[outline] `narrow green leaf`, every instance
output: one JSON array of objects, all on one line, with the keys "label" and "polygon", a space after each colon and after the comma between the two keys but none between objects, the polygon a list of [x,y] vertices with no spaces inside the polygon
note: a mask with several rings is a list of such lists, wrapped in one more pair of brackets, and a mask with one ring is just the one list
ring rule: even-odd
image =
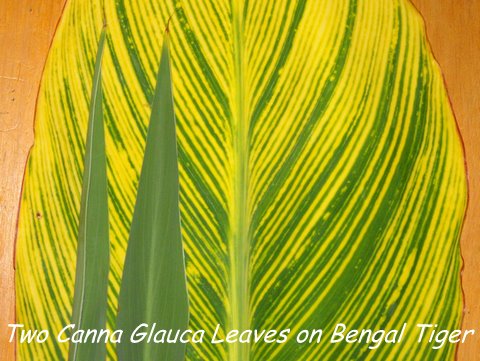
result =
[{"label": "narrow green leaf", "polygon": [[124,331],[125,337],[118,346],[118,353],[120,360],[180,360],[184,358],[185,345],[180,343],[168,344],[150,342],[130,343],[130,336],[133,330],[143,323],[151,326],[155,323],[158,329],[184,330],[188,326],[188,305],[184,264],[184,256],[180,232],[179,189],[175,119],[172,94],[168,44],[168,35],[165,35],[165,42],[163,48],[152,107],[145,152],[127,251],[119,298],[118,328]]},{"label": "narrow green leaf", "polygon": [[[81,205],[78,239],[76,273],[72,321],[75,326],[75,330],[84,329],[104,329],[106,325],[107,298],[109,263],[109,240],[108,209],[105,141],[102,106],[101,63],[105,38],[105,30],[103,30],[100,37],[94,73],[85,156]],[[71,343],[69,350],[69,361],[77,361],[104,360],[106,356],[106,345],[102,343]]]}]

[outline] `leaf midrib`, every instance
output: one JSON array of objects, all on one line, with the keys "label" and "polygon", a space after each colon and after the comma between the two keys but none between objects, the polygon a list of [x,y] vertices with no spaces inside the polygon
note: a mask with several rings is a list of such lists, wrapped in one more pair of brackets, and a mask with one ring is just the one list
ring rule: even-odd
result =
[{"label": "leaf midrib", "polygon": [[[243,330],[248,329],[250,324],[248,274],[249,252],[249,242],[248,198],[248,161],[249,157],[248,138],[248,125],[245,111],[246,105],[245,94],[244,59],[244,43],[243,39],[244,25],[244,2],[240,0],[232,0],[232,6],[234,66],[235,66],[233,92],[234,100],[232,112],[233,122],[234,156],[234,199],[232,221],[232,232],[229,241],[229,256],[231,265],[229,294],[231,305],[229,329]],[[249,360],[249,343],[237,343],[229,344],[229,361],[242,361]]]}]

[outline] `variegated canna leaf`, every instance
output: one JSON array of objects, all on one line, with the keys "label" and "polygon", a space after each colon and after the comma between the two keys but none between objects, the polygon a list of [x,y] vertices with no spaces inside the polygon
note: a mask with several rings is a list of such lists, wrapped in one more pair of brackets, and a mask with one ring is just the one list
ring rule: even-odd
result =
[{"label": "variegated canna leaf", "polygon": [[[190,327],[211,333],[218,322],[224,329],[292,329],[291,335],[301,329],[322,328],[330,332],[339,321],[353,328],[400,328],[406,321],[411,328],[401,345],[383,345],[372,351],[365,345],[327,342],[299,345],[292,339],[285,343],[213,344],[208,342],[187,345],[187,360],[323,360],[364,359],[387,360],[452,360],[456,346],[450,343],[438,350],[416,340],[415,323],[433,323],[449,330],[460,326],[462,307],[460,280],[461,259],[458,240],[466,203],[466,180],[462,147],[440,72],[427,43],[422,20],[408,0],[269,1],[183,0],[177,3],[165,0],[104,0],[109,35],[103,67],[111,217],[111,292],[109,296],[109,325],[114,328],[118,291],[138,180],[165,22],[173,12],[171,54],[179,146],[180,200],[191,316]],[[58,329],[69,320],[73,284],[76,229],[80,196],[81,162],[96,41],[102,25],[101,0],[69,0],[48,60],[38,104],[35,145],[28,166],[20,218],[17,261],[18,320],[28,327]],[[68,345],[51,342],[19,346],[20,359],[56,359],[64,356]],[[109,358],[115,359],[114,346],[109,347]]]}]

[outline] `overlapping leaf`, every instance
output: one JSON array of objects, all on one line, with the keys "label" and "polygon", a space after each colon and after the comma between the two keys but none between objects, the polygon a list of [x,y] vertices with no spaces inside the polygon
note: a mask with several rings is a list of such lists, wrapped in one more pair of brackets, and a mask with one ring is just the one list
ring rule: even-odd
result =
[{"label": "overlapping leaf", "polygon": [[[87,136],[83,177],[76,265],[75,287],[72,310],[72,323],[74,327],[73,332],[91,329],[102,330],[106,328],[106,319],[109,265],[109,243],[108,228],[109,230],[105,142],[102,103],[103,98],[101,76],[101,64],[105,40],[105,29],[100,36],[93,80]],[[106,356],[106,343],[71,343],[69,350],[69,361],[93,360],[102,361]]]},{"label": "overlapping leaf", "polygon": [[156,323],[164,329],[182,332],[188,327],[188,305],[183,247],[181,237],[179,199],[179,180],[178,173],[176,128],[172,91],[168,43],[164,43],[146,142],[146,146],[131,228],[119,297],[119,312],[116,325],[126,334],[124,341],[117,346],[119,358],[123,360],[147,361],[152,360],[183,360],[185,353],[185,343],[130,342],[128,337],[142,324],[146,324],[153,328]]},{"label": "overlapping leaf", "polygon": [[[142,158],[165,20],[177,9],[172,25],[172,60],[178,130],[182,221],[191,309],[190,328],[212,330],[218,322],[226,329],[313,328],[331,329],[339,321],[356,328],[400,328],[403,323],[431,322],[445,328],[459,327],[462,305],[460,282],[461,261],[458,240],[466,202],[466,186],[462,148],[440,73],[427,44],[421,19],[407,0],[275,1],[185,0],[177,4],[164,0],[105,1],[110,36],[104,66],[112,248],[111,283],[109,323],[113,328],[121,272]],[[17,269],[18,320],[30,327],[56,329],[68,321],[73,283],[74,250],[81,177],[81,160],[94,52],[102,15],[99,1],[70,0],[47,64],[38,106],[35,147],[29,162],[20,220]],[[386,345],[368,352],[366,346],[322,343],[300,346],[292,341],[284,344],[188,344],[187,359],[229,360],[408,359],[453,359],[454,344],[435,350],[417,342],[412,331],[400,347]],[[65,354],[67,346],[50,343],[20,346],[20,359],[31,360],[33,355],[54,360]]]}]

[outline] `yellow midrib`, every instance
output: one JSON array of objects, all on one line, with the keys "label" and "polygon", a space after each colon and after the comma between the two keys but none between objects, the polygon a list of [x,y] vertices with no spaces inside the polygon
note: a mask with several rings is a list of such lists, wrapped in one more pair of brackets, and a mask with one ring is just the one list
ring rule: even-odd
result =
[{"label": "yellow midrib", "polygon": [[[233,117],[234,163],[234,200],[232,218],[232,233],[230,238],[229,253],[231,264],[229,293],[231,306],[228,329],[237,329],[241,331],[250,327],[248,276],[249,244],[249,229],[247,196],[248,198],[248,124],[245,113],[246,104],[245,99],[244,52],[243,32],[244,28],[243,18],[244,4],[243,0],[232,0],[232,9],[234,52],[234,64],[235,68],[234,77],[232,113]],[[229,345],[229,361],[249,361],[249,344],[236,342]]]}]

